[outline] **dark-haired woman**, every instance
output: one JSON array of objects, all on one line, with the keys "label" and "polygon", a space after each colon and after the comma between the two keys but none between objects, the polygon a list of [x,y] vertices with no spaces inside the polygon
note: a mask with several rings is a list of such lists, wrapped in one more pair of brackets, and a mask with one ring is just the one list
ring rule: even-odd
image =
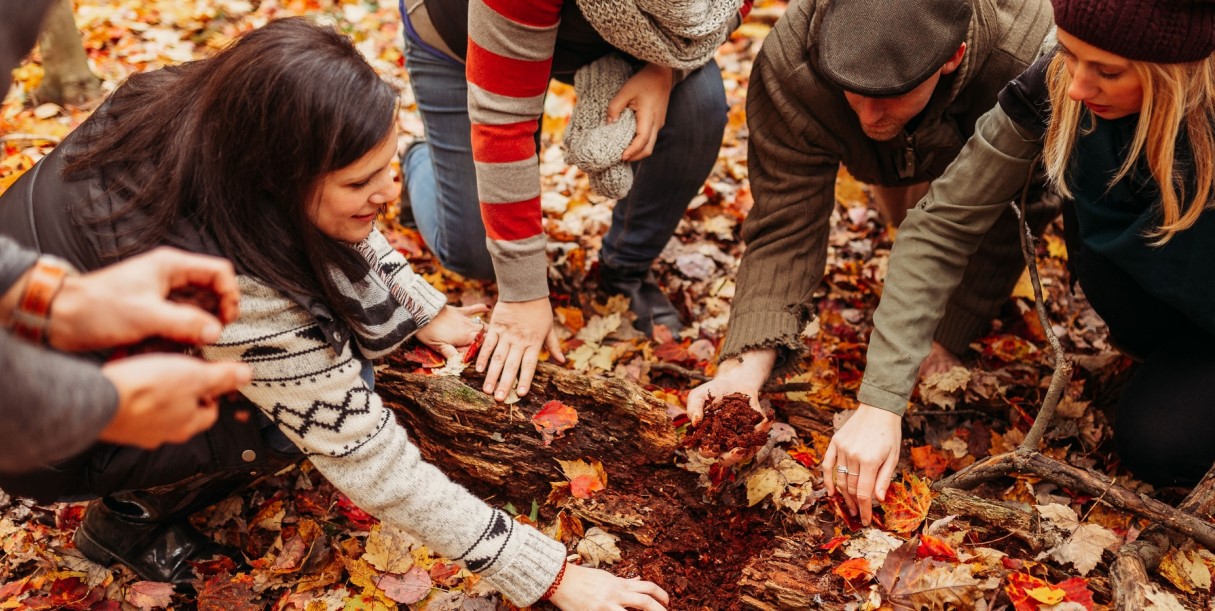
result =
[{"label": "dark-haired woman", "polygon": [[377,212],[396,194],[388,166],[395,153],[396,93],[375,74],[344,36],[300,19],[285,19],[249,33],[211,59],[132,77],[85,123],[7,191],[0,202],[0,227],[18,240],[91,269],[161,244],[228,257],[240,273],[241,316],[225,329],[220,341],[201,350],[208,359],[242,361],[250,365],[254,380],[240,392],[262,418],[238,418],[240,405],[228,405],[215,428],[183,445],[151,453],[104,445],[30,477],[0,479],[5,491],[45,499],[98,495],[76,535],[76,546],[97,562],[122,561],[146,579],[184,583],[192,577],[188,561],[213,552],[213,545],[183,523],[187,514],[231,492],[236,485],[296,460],[301,452],[352,501],[390,525],[415,533],[431,547],[485,576],[515,603],[525,606],[545,597],[562,608],[662,608],[667,595],[654,584],[565,563],[565,546],[481,502],[426,462],[373,390],[368,359],[387,353],[412,336],[451,355],[474,339],[480,327],[421,279],[373,226]]},{"label": "dark-haired woman", "polygon": [[1215,462],[1215,385],[1215,265],[1215,19],[1215,3],[1206,1],[1102,0],[1052,0],[1059,44],[1056,53],[1037,62],[1001,92],[999,105],[979,120],[975,135],[900,229],[868,353],[868,366],[858,397],[863,405],[834,436],[822,464],[829,489],[838,488],[867,524],[872,498],[883,498],[900,453],[901,416],[943,305],[980,237],[1020,191],[1025,175],[1040,154],[1050,179],[1070,201],[1064,212],[1069,267],[1094,309],[1108,325],[1112,342],[1142,362],[1118,401],[1114,431],[1118,455],[1137,477],[1157,485],[1193,485]]}]

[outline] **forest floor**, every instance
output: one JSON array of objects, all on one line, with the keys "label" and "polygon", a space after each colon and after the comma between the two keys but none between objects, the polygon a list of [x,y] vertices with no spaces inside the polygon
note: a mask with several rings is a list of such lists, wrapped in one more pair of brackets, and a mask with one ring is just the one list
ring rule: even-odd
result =
[{"label": "forest floor", "polygon": [[[924,382],[906,419],[900,475],[876,527],[860,528],[842,513],[838,499],[826,498],[817,466],[831,431],[820,424],[853,408],[894,231],[881,222],[864,186],[840,171],[826,275],[815,296],[818,318],[804,332],[808,355],[782,383],[800,383],[799,391],[764,394],[778,422],[757,456],[726,480],[708,478],[716,489],[693,501],[670,498],[672,506],[697,513],[703,529],[681,534],[697,551],[679,554],[640,544],[625,530],[584,523],[540,499],[499,495],[491,500],[570,544],[583,561],[656,581],[672,593],[675,609],[726,609],[746,607],[738,588],[758,559],[773,557],[792,530],[818,544],[801,566],[813,576],[814,604],[824,609],[867,609],[892,608],[889,575],[894,569],[936,586],[902,598],[922,608],[1100,609],[1111,603],[1107,572],[1113,551],[1147,525],[1103,503],[1024,475],[980,488],[979,495],[1038,509],[1054,526],[1070,533],[1064,545],[1037,555],[998,526],[928,514],[931,493],[925,485],[986,456],[1015,448],[1027,431],[1045,392],[1053,361],[1024,278],[989,334],[975,341],[962,367]],[[197,593],[175,593],[165,584],[141,581],[124,567],[101,567],[83,558],[70,543],[86,504],[37,505],[0,494],[0,609],[388,609],[491,609],[509,607],[483,581],[360,511],[306,464],[273,477],[193,517],[196,525],[217,540],[238,545],[248,562],[199,564]],[[759,2],[756,12],[718,53],[731,111],[718,163],[657,264],[660,280],[692,325],[678,337],[645,338],[632,329],[625,305],[596,291],[597,252],[611,215],[611,202],[590,193],[584,174],[563,162],[559,142],[574,101],[570,88],[554,83],[546,103],[541,161],[553,291],[569,368],[591,375],[613,375],[633,380],[664,401],[678,426],[689,390],[715,371],[713,361],[725,333],[740,254],[739,228],[752,204],[747,178],[744,101],[751,62],[784,2]],[[402,90],[402,145],[423,133],[403,67],[397,6],[327,0],[242,0],[194,1],[80,0],[76,15],[92,65],[109,92],[131,73],[206,56],[244,31],[285,15],[318,14],[352,36],[374,67]],[[1132,364],[1109,347],[1103,325],[1067,280],[1066,253],[1056,227],[1039,242],[1038,253],[1052,326],[1077,366],[1044,452],[1068,463],[1107,472],[1123,485],[1173,503],[1184,491],[1150,489],[1122,470],[1112,449],[1109,412]],[[15,73],[16,83],[0,107],[0,193],[87,116],[94,106],[65,108],[39,102],[32,95],[42,74],[36,51]],[[1155,609],[1207,608],[1215,555],[1187,548],[1168,556],[1149,594]],[[493,286],[441,270],[416,232],[397,225],[391,214],[382,219],[388,236],[455,303],[493,302]],[[566,466],[567,480],[589,472]],[[688,482],[701,477],[689,464]]]}]

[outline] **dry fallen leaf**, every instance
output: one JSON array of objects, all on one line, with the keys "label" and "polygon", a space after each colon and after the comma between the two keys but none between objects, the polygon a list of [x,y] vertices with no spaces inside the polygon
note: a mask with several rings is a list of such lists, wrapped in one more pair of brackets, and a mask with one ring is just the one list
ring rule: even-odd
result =
[{"label": "dry fallen leaf", "polygon": [[554,439],[562,436],[564,432],[574,427],[578,421],[578,414],[576,410],[557,400],[549,400],[532,418],[533,424],[542,437],[545,446],[551,445]]},{"label": "dry fallen leaf", "polygon": [[905,474],[902,483],[894,483],[889,486],[885,501],[881,503],[883,511],[883,522],[886,528],[893,532],[905,534],[913,532],[918,528],[925,518],[932,501],[932,494],[927,483],[913,474]]},{"label": "dry fallen leaf", "polygon": [[570,493],[577,498],[590,498],[595,492],[605,489],[607,482],[607,476],[601,462],[597,460],[582,460],[566,461],[558,459],[557,462],[561,465],[563,472],[570,484]]},{"label": "dry fallen leaf", "polygon": [[592,527],[585,532],[585,536],[580,540],[575,550],[586,564],[593,567],[616,563],[622,559],[621,553],[617,545],[619,538],[597,527]]}]

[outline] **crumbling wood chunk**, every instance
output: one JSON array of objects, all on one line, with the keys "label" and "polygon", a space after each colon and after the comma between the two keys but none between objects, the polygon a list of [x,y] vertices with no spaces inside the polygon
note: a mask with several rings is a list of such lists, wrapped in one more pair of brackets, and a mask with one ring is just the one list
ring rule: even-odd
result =
[{"label": "crumbling wood chunk", "polygon": [[[767,611],[822,608],[820,594],[833,588],[831,581],[835,579],[830,572],[823,570],[831,563],[816,551],[816,544],[807,537],[792,536],[778,537],[777,545],[769,552],[757,557],[743,570],[739,585],[740,601],[744,608]],[[838,588],[838,582],[833,586]]]},{"label": "crumbling wood chunk", "polygon": [[[479,389],[484,378],[468,368],[461,377],[405,373],[415,366],[392,357],[377,375],[377,392],[397,414],[428,461],[442,466],[447,473],[463,483],[475,483],[509,489],[516,498],[544,498],[549,492],[548,482],[561,479],[556,459],[572,460],[590,457],[602,462],[610,477],[627,477],[643,465],[670,464],[678,442],[664,403],[634,383],[622,379],[594,377],[542,363],[538,367],[531,392],[513,406],[496,402]],[[531,418],[546,402],[556,399],[578,411],[578,423],[546,447]]]}]

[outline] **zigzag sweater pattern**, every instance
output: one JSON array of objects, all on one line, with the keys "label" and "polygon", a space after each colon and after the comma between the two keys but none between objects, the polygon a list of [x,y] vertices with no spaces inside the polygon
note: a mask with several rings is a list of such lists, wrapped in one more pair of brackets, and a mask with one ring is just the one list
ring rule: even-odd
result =
[{"label": "zigzag sweater pattern", "polygon": [[[252,383],[240,391],[274,421],[286,436],[308,455],[314,466],[357,505],[389,525],[411,532],[436,551],[483,575],[517,605],[531,605],[551,586],[566,557],[564,545],[490,507],[425,461],[390,411],[360,377],[361,365],[348,341],[337,354],[326,341],[315,318],[284,294],[248,276],[240,276],[241,300],[239,319],[226,327],[219,342],[203,349],[207,360],[244,361],[253,369]],[[362,246],[373,266],[371,277],[385,281],[368,292],[380,295],[383,289],[412,298],[411,308],[399,308],[422,326],[435,316],[445,304],[445,297],[412,271],[407,261],[375,230]]]}]

